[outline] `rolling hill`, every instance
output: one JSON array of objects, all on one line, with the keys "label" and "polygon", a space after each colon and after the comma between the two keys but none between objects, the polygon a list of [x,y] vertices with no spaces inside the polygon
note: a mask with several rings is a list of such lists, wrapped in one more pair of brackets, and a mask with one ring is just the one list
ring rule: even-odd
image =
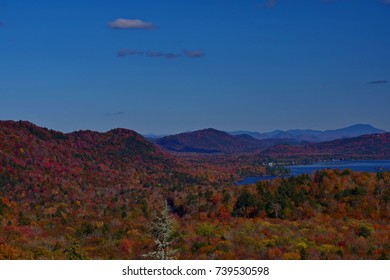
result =
[{"label": "rolling hill", "polygon": [[267,148],[277,144],[286,143],[292,143],[291,139],[276,139],[258,140],[246,134],[240,135],[231,135],[225,132],[210,128],[202,130],[163,137],[163,138],[156,140],[156,143],[167,150],[176,152],[197,153],[224,153],[228,154],[237,153],[246,153]]},{"label": "rolling hill", "polygon": [[278,145],[265,150],[260,153],[264,156],[269,156],[275,158],[286,158],[290,157],[295,158],[301,157],[324,158],[338,158],[361,159],[390,159],[390,133],[382,133],[380,134],[375,134],[365,135],[357,137],[340,139],[321,143],[312,143],[293,145]]},{"label": "rolling hill", "polygon": [[146,183],[158,185],[161,180],[165,181],[167,176],[172,176],[173,172],[178,172],[179,165],[176,159],[162,150],[156,145],[148,141],[141,135],[131,130],[123,129],[116,129],[103,133],[88,131],[79,131],[66,134],[40,127],[28,122],[0,121],[0,128],[0,184],[5,185],[11,181],[20,185],[28,185],[37,187],[69,184],[82,189],[97,186],[119,187],[142,186]]}]

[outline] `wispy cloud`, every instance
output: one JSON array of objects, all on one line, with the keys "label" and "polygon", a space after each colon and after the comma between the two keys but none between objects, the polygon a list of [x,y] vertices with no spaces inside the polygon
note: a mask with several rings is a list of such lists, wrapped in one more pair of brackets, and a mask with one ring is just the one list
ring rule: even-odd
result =
[{"label": "wispy cloud", "polygon": [[113,29],[155,29],[158,27],[152,23],[143,21],[138,19],[127,19],[119,18],[109,23],[108,22],[108,26]]},{"label": "wispy cloud", "polygon": [[4,26],[4,22],[0,21],[0,28]]},{"label": "wispy cloud", "polygon": [[390,0],[382,0],[383,3],[387,5],[390,5]]},{"label": "wispy cloud", "polygon": [[178,54],[173,53],[169,53],[154,51],[142,51],[130,49],[121,49],[117,54],[118,57],[133,56],[140,56],[153,57],[157,58],[160,57],[168,59],[174,59],[180,57],[180,55]]},{"label": "wispy cloud", "polygon": [[390,82],[387,80],[374,80],[376,81],[371,81],[367,83],[369,84],[385,84]]},{"label": "wispy cloud", "polygon": [[172,53],[168,53],[152,51],[147,51],[146,53],[145,51],[145,56],[152,57],[161,57],[169,59],[173,59],[178,58],[181,56],[178,54]]},{"label": "wispy cloud", "polygon": [[183,53],[186,57],[193,58],[200,58],[205,56],[205,53],[203,51],[199,50],[192,50],[194,51],[188,50],[184,50]]},{"label": "wispy cloud", "polygon": [[117,112],[109,113],[107,113],[104,115],[109,117],[112,116],[117,116],[125,114],[125,112],[121,111]]},{"label": "wispy cloud", "polygon": [[199,50],[193,51],[187,50],[183,51],[183,54],[175,53],[171,52],[149,51],[144,51],[129,49],[124,49],[126,48],[119,50],[117,54],[118,57],[135,56],[145,56],[147,57],[158,58],[175,59],[183,57],[192,58],[199,58],[205,56],[204,52]]}]

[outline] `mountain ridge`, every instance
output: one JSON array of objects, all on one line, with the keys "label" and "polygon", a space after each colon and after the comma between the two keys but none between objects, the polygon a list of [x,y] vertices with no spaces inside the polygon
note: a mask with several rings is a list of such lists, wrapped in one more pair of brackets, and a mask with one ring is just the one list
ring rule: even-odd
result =
[{"label": "mountain ridge", "polygon": [[284,159],[291,158],[305,158],[328,159],[332,158],[351,159],[390,159],[390,132],[385,133],[364,135],[361,136],[339,139],[318,143],[303,143],[295,145],[277,145],[262,151],[260,154],[264,156],[269,156],[273,158]]},{"label": "mountain ridge", "polygon": [[387,131],[373,127],[372,125],[366,124],[356,124],[346,127],[337,129],[323,130],[303,129],[277,130],[272,131],[263,133],[250,131],[233,131],[228,133],[232,135],[248,134],[256,139],[262,140],[267,139],[278,139],[282,138],[287,139],[293,139],[300,142],[321,142],[330,141],[338,139],[355,137],[364,135],[373,134],[386,133]]},{"label": "mountain ridge", "polygon": [[[390,133],[369,134],[361,136],[314,143],[304,142],[289,138],[279,138],[259,140],[247,134],[234,135],[211,128],[164,137],[152,142],[133,130],[122,128],[113,129],[106,132],[97,132],[89,130],[83,130],[65,133],[41,127],[26,121],[0,121],[0,149],[2,158],[12,159],[16,162],[27,165],[26,159],[36,157],[45,159],[53,154],[62,165],[70,160],[63,158],[66,154],[94,160],[99,164],[107,159],[111,165],[130,163],[131,169],[138,170],[144,168],[148,170],[161,170],[166,166],[174,166],[175,157],[169,152],[215,154],[231,154],[254,153],[270,156],[274,155],[279,157],[290,154],[297,156],[332,154],[334,155],[353,154],[363,157],[375,157],[375,153],[390,157],[389,138]],[[330,130],[331,133],[345,132],[346,130],[355,131],[355,127],[371,129],[370,125],[354,125],[346,129]]]},{"label": "mountain ridge", "polygon": [[155,143],[164,148],[170,151],[176,152],[197,153],[207,153],[211,154],[216,153],[223,153],[227,154],[252,152],[270,147],[277,144],[286,143],[292,143],[292,141],[283,139],[274,139],[258,140],[247,134],[237,135],[231,135],[223,131],[218,130],[211,128],[168,136],[156,140]]}]

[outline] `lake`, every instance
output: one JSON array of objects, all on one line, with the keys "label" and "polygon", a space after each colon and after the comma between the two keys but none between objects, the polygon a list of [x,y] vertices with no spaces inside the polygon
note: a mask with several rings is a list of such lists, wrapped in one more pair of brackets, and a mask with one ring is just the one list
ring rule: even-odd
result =
[{"label": "lake", "polygon": [[[311,174],[318,170],[329,169],[341,169],[339,170],[349,169],[353,171],[370,172],[386,171],[390,172],[390,160],[369,160],[365,161],[343,161],[321,162],[317,163],[308,165],[301,165],[285,166],[291,170],[291,175],[294,176],[300,175],[305,173],[307,174]],[[267,180],[271,180],[277,178],[277,176],[249,176],[235,183],[235,185],[242,185],[253,184],[259,181]]]}]

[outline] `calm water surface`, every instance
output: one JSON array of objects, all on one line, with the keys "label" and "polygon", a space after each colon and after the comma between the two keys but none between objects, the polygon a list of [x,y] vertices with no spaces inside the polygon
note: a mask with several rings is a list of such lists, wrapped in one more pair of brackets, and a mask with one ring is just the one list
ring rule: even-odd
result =
[{"label": "calm water surface", "polygon": [[[309,165],[301,165],[285,166],[291,170],[291,175],[295,176],[303,174],[311,174],[318,170],[329,169],[338,169],[340,170],[349,169],[353,171],[370,172],[386,171],[390,172],[390,160],[373,160],[369,161],[343,161],[325,162],[321,162]],[[267,180],[271,180],[277,178],[277,176],[251,176],[237,182],[236,181],[236,185],[240,185],[253,184],[258,181]]]}]

